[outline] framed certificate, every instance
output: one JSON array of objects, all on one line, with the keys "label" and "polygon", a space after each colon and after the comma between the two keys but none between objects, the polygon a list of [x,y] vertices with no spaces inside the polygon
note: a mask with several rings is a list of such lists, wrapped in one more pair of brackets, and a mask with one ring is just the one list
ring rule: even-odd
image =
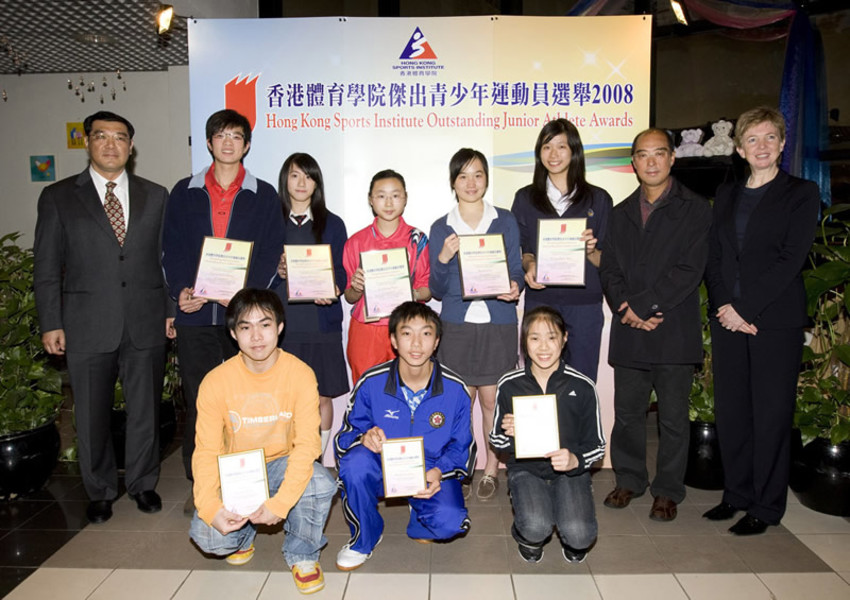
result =
[{"label": "framed certificate", "polygon": [[284,245],[284,250],[286,263],[287,289],[289,302],[306,301],[312,301],[318,299],[331,299],[336,300],[336,295],[331,250],[331,246],[327,244],[315,245]]},{"label": "framed certificate", "polygon": [[385,498],[395,497],[412,496],[426,488],[424,443],[422,437],[387,439],[382,444],[381,458],[384,484]]},{"label": "framed certificate", "polygon": [[360,261],[364,274],[364,291],[365,315],[368,321],[374,321],[389,316],[393,309],[402,303],[413,299],[408,260],[408,254],[406,248],[394,248],[390,249],[360,252]]},{"label": "framed certificate", "polygon": [[487,298],[509,293],[511,288],[504,241],[502,234],[486,234],[482,235],[459,235],[459,246],[458,257],[463,299]]},{"label": "framed certificate", "polygon": [[538,219],[537,262],[536,282],[548,286],[585,286],[585,266],[586,256],[585,243],[581,239],[581,234],[586,228],[586,219],[578,218],[568,219]]},{"label": "framed certificate", "polygon": [[205,237],[202,248],[194,288],[194,295],[213,300],[229,300],[240,290],[244,287],[252,251],[253,242],[223,238]]},{"label": "framed certificate", "polygon": [[224,507],[228,510],[241,516],[248,516],[258,509],[269,497],[266,463],[263,449],[242,452],[219,455],[218,460],[221,496]]},{"label": "framed certificate", "polygon": [[514,431],[515,437],[514,442],[516,458],[539,458],[560,448],[556,396],[552,394],[531,396],[516,396],[512,398],[513,403]]}]

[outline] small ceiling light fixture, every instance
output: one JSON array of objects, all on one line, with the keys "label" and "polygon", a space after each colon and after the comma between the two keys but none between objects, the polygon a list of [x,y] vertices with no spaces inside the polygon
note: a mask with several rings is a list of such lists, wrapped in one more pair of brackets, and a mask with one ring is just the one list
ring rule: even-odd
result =
[{"label": "small ceiling light fixture", "polygon": [[687,20],[684,8],[679,0],[670,0],[670,5],[673,12],[679,24],[686,26],[688,26],[688,20]]},{"label": "small ceiling light fixture", "polygon": [[162,35],[166,33],[171,29],[171,25],[174,14],[174,10],[173,5],[161,4],[158,12],[157,13],[157,24],[158,34]]},{"label": "small ceiling light fixture", "polygon": [[[158,12],[156,14],[156,24],[160,47],[167,47],[170,41],[173,32],[177,30],[186,30],[188,20],[194,17],[176,14],[172,5],[166,4],[160,4]],[[182,19],[182,23],[178,21]]]}]

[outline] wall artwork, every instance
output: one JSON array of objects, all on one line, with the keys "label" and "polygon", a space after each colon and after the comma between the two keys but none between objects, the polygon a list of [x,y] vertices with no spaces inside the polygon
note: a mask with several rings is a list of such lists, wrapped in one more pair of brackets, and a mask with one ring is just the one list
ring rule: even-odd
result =
[{"label": "wall artwork", "polygon": [[66,140],[68,149],[85,149],[84,132],[83,122],[66,122]]},{"label": "wall artwork", "polygon": [[31,182],[52,182],[56,180],[55,159],[54,155],[30,155]]}]

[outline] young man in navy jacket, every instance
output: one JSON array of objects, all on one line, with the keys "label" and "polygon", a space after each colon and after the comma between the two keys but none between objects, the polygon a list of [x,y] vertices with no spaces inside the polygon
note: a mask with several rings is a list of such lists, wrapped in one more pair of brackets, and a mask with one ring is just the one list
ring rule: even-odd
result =
[{"label": "young man in navy jacket", "polygon": [[414,302],[405,302],[392,312],[389,322],[390,339],[399,358],[370,368],[358,381],[349,401],[342,427],[335,439],[335,449],[338,456],[344,514],[353,536],[337,555],[337,568],[344,571],[357,570],[369,557],[382,536],[383,521],[378,512],[378,498],[383,496],[383,479],[380,455],[382,444],[387,439],[420,436],[424,439],[426,488],[409,499],[411,512],[407,535],[421,543],[452,538],[469,530],[469,521],[460,482],[468,476],[475,462],[475,444],[471,427],[471,403],[468,390],[460,378],[433,358],[440,339],[441,323],[437,314],[428,306]]},{"label": "young man in navy jacket", "polygon": [[[192,480],[192,457],[195,439],[196,401],[200,383],[209,371],[236,354],[237,348],[227,331],[225,310],[229,300],[210,301],[195,294],[194,285],[204,238],[209,236],[254,242],[245,287],[267,289],[272,285],[283,245],[284,227],[281,203],[273,186],[251,175],[241,163],[250,148],[251,127],[247,118],[233,110],[225,109],[212,114],[206,122],[206,144],[214,160],[211,166],[175,185],[168,200],[163,228],[163,267],[170,296],[179,304],[175,324],[178,337],[178,356],[187,411],[183,448],[183,460],[187,478]],[[191,496],[184,509],[184,514],[192,515],[195,508]]]}]

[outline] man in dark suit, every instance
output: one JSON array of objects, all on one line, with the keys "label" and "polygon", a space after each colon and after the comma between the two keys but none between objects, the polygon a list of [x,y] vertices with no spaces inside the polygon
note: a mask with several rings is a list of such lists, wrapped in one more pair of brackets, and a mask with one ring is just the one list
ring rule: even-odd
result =
[{"label": "man in dark suit", "polygon": [[84,124],[90,167],[83,172],[45,188],[39,199],[34,249],[35,261],[34,285],[43,345],[50,354],[65,355],[74,399],[79,461],[85,488],[90,500],[86,515],[92,523],[103,523],[112,516],[112,503],[118,495],[118,477],[110,430],[110,419],[115,383],[120,375],[126,401],[127,423],[125,483],[129,494],[144,513],[161,511],[161,499],[154,490],[159,476],[158,412],[163,383],[165,344],[173,319],[167,319],[168,304],[161,268],[161,227],[167,195],[167,189],[126,172],[125,167],[133,147],[134,126],[121,116],[103,110],[86,118]]},{"label": "man in dark suit", "polygon": [[[677,515],[677,506],[685,497],[684,479],[689,438],[688,405],[695,364],[703,362],[698,289],[707,259],[711,210],[707,201],[678,183],[670,174],[675,159],[671,137],[663,130],[649,129],[637,135],[632,146],[632,163],[641,186],[611,212],[600,265],[601,282],[614,317],[611,327],[609,362],[615,369],[615,421],[611,439],[611,458],[616,477],[616,486],[603,503],[610,508],[623,508],[649,486],[654,499],[649,517],[658,521],[672,521]],[[659,441],[656,474],[650,486],[646,464],[646,412],[653,389],[658,401]]]}]

